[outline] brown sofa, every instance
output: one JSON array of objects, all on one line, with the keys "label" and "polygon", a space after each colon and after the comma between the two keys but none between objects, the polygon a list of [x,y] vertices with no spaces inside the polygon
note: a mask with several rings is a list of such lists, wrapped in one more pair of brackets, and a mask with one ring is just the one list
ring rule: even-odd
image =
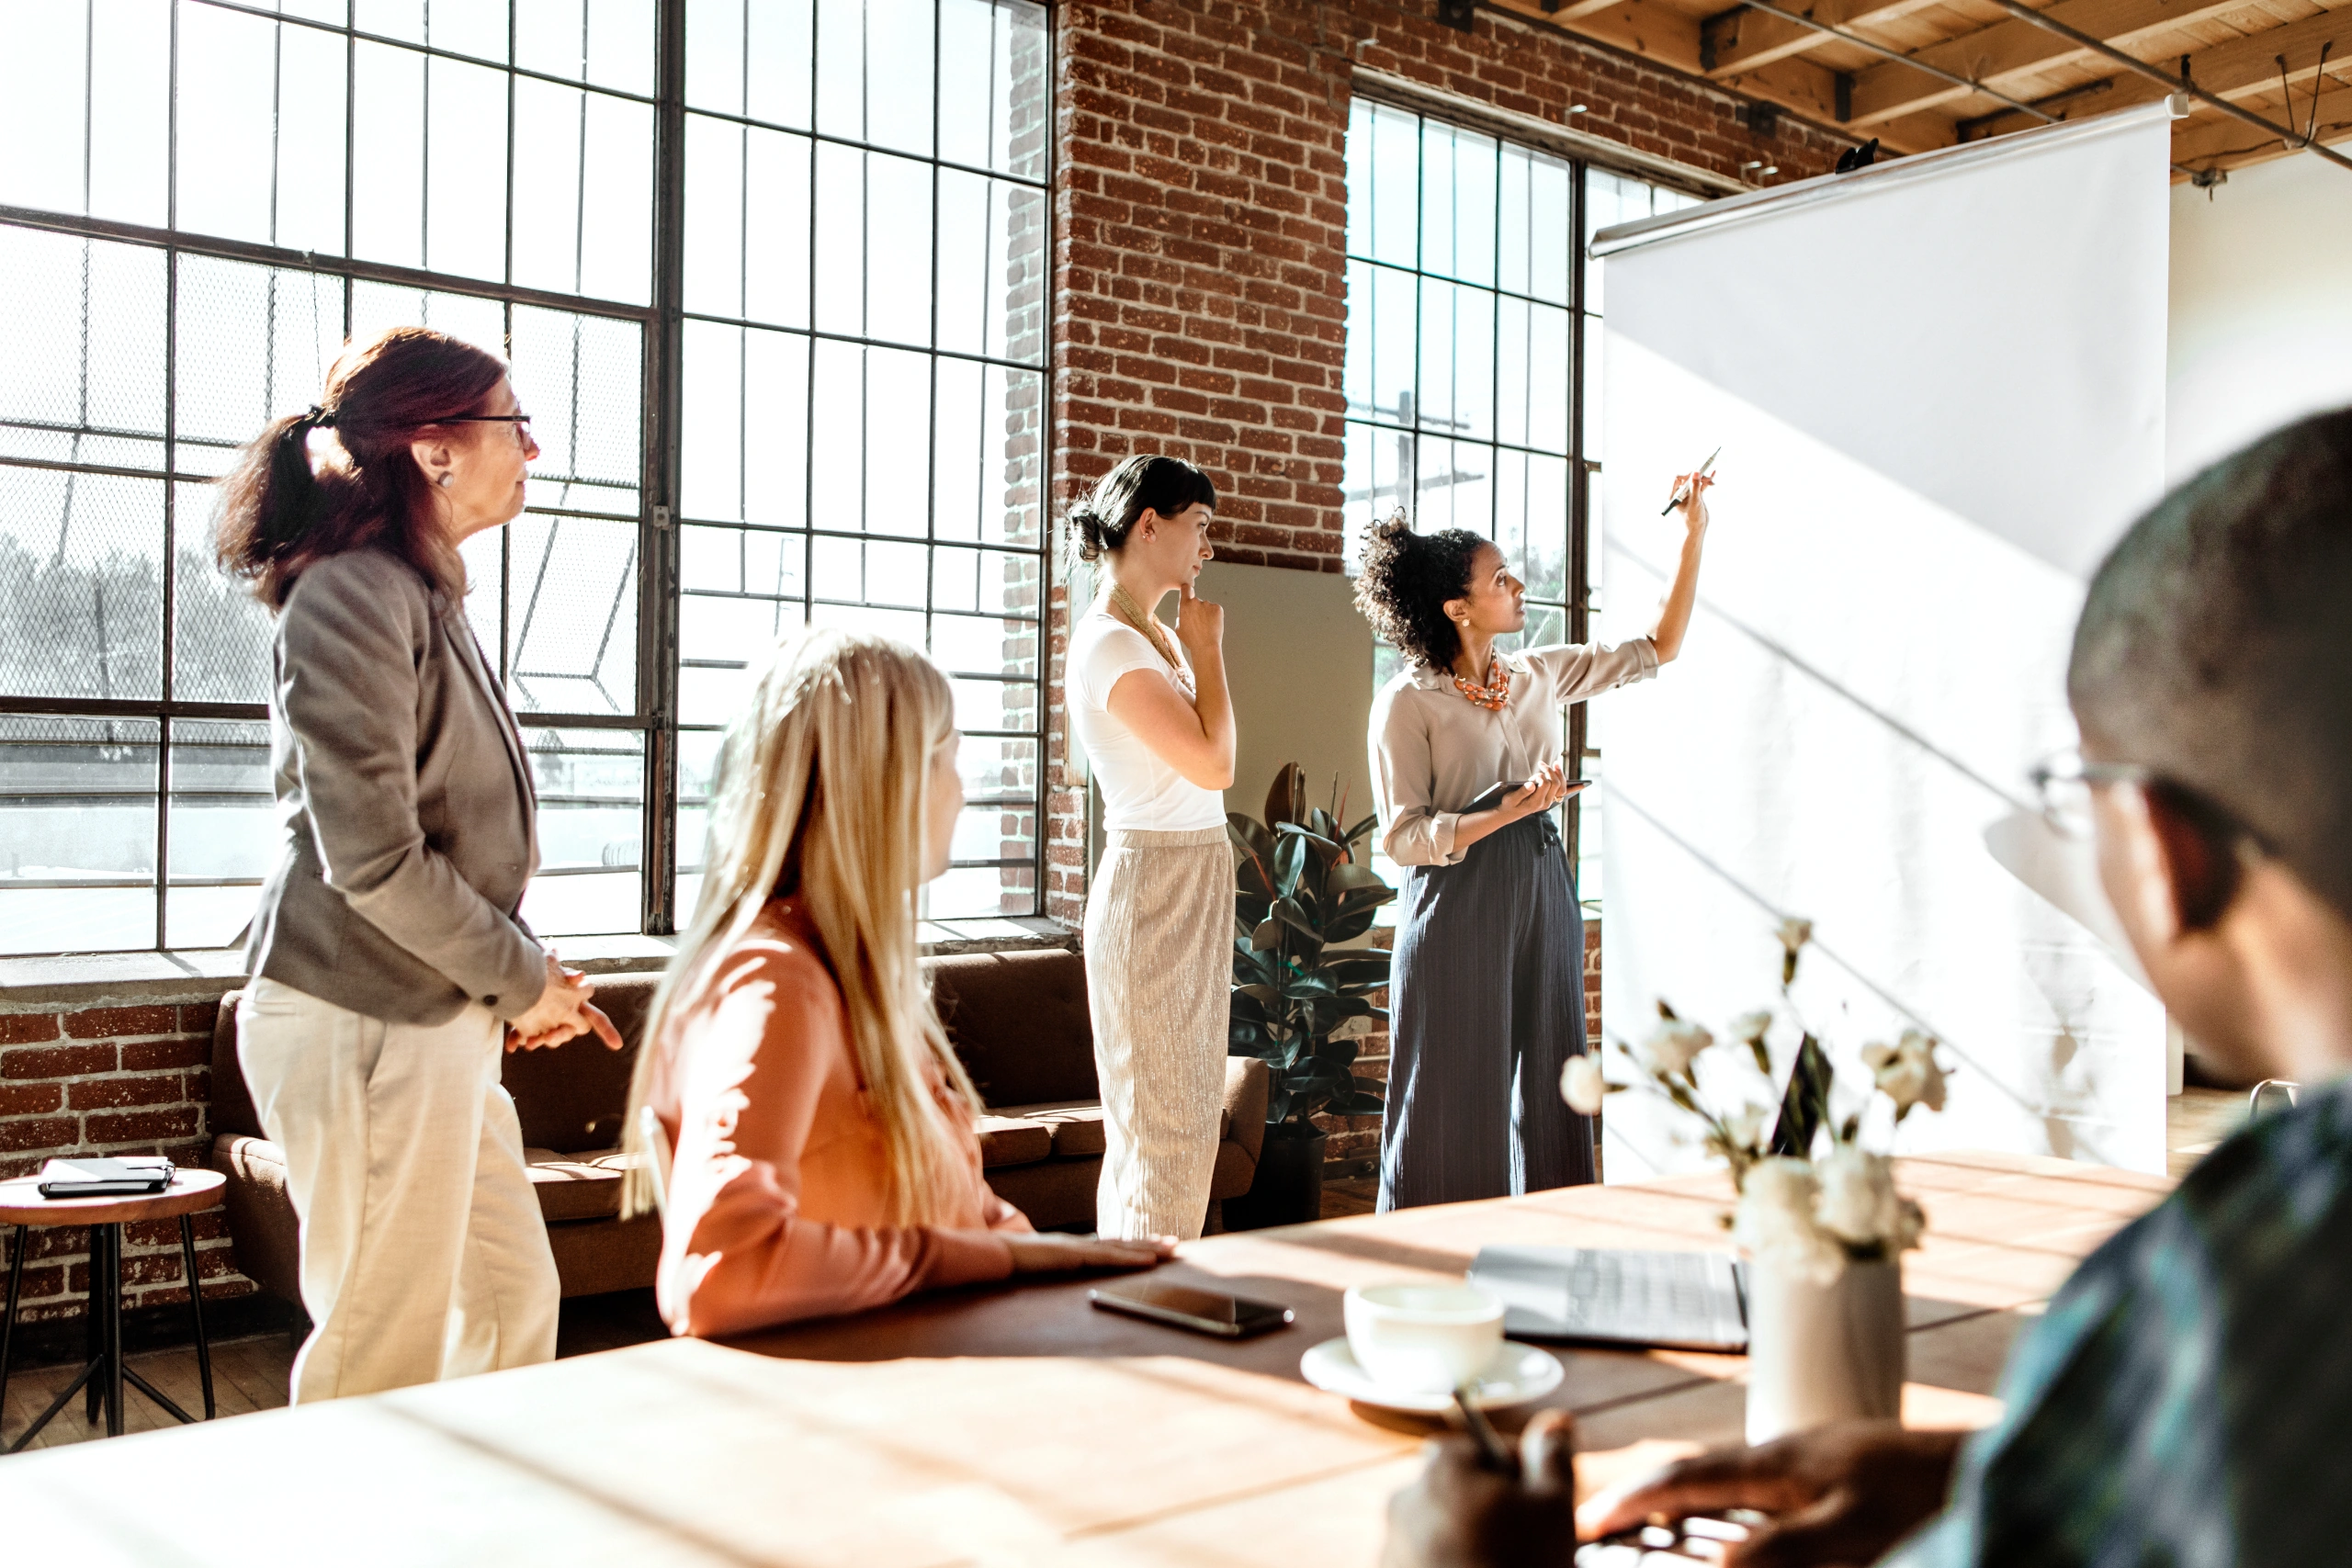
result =
[{"label": "brown sofa", "polygon": [[[989,1184],[1042,1228],[1091,1228],[1103,1138],[1081,959],[1074,953],[1054,950],[947,957],[927,962],[940,1014],[990,1110],[979,1127],[984,1164]],[[534,1181],[567,1298],[650,1285],[659,1251],[659,1228],[649,1219],[619,1220],[620,1132],[632,1062],[656,976],[611,975],[597,980],[597,998],[629,1043],[617,1054],[587,1038],[554,1049],[505,1055],[502,1079],[516,1104]],[[223,999],[214,1038],[211,1105],[212,1166],[229,1178],[225,1209],[239,1269],[271,1294],[299,1303],[297,1223],[286,1188],[283,1153],[263,1134],[236,1057],[234,991]],[[1215,1226],[1218,1204],[1250,1186],[1262,1140],[1268,1085],[1262,1063],[1236,1057],[1227,1062],[1226,1102],[1209,1219]]]}]

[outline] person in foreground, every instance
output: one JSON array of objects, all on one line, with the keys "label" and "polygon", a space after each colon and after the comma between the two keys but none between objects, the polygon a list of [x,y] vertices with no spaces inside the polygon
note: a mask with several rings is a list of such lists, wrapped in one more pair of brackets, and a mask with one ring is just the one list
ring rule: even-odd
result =
[{"label": "person in foreground", "polygon": [[1706,475],[1677,478],[1684,536],[1677,568],[1649,635],[1617,644],[1551,645],[1498,654],[1496,642],[1525,628],[1525,588],[1497,545],[1464,528],[1417,535],[1400,513],[1372,530],[1356,593],[1360,609],[1407,665],[1378,692],[1369,715],[1368,745],[1383,852],[1405,871],[1391,987],[1391,1057],[1377,1198],[1378,1211],[1512,1195],[1593,1180],[1592,1120],[1569,1110],[1556,1090],[1566,1061],[1584,1053],[1584,922],[1553,810],[1575,787],[1565,773],[1563,708],[1652,675],[1679,654],[1692,610],[1707,523]]},{"label": "person in foreground", "polygon": [[496,673],[469,627],[459,544],[519,514],[537,447],[499,357],[427,328],[401,327],[346,346],[329,373],[319,407],[273,422],[224,480],[215,551],[275,615],[270,704],[273,780],[284,844],[251,925],[247,987],[237,1014],[239,1062],[263,1126],[285,1154],[283,1179],[299,1220],[300,1295],[314,1325],[291,1371],[295,1403],[371,1393],[553,1359],[560,1287],[512,1101],[501,1083],[501,1050],[554,1045],[593,1030],[614,1050],[623,1043],[582,976],[559,966],[519,914],[538,855],[528,759]]},{"label": "person in foreground", "polygon": [[[2017,1347],[2002,1379],[2002,1418],[1973,1437],[1853,1423],[1692,1459],[1583,1512],[1588,1538],[1649,1519],[1753,1507],[1770,1518],[1726,1559],[1736,1565],[1836,1564],[1971,1565],[2305,1564],[2345,1561],[2352,1536],[2352,1341],[2342,1326],[2352,1287],[2352,410],[2290,425],[2198,476],[2140,520],[2096,574],[2075,639],[2068,690],[2082,738],[2081,759],[2039,775],[2052,814],[2094,833],[2103,886],[2156,993],[2204,1053],[2244,1078],[2280,1077],[2307,1085],[2299,1108],[2254,1122],[2198,1164],[2169,1198],[2089,1258]],[[1570,1501],[1549,1473],[1532,1485],[1487,1474],[1451,1450],[1394,1506],[1389,1565],[1566,1563],[1575,1548]]]},{"label": "person in foreground", "polygon": [[881,637],[817,628],[780,645],[721,744],[698,907],[651,1004],[624,1128],[640,1163],[628,1179],[628,1212],[649,1206],[641,1108],[650,1106],[673,1148],[657,1301],[673,1333],[709,1337],[872,1308],[924,1290],[1088,1267],[1148,1268],[1168,1255],[1166,1245],[1039,1234],[984,1184],[975,1122],[980,1101],[936,1018],[917,958],[915,890],[946,869],[962,794],[950,683],[922,654]]}]

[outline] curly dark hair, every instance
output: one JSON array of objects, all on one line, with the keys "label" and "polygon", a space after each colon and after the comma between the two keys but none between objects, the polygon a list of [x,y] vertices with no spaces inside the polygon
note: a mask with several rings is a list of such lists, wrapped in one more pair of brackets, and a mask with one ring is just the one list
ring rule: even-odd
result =
[{"label": "curly dark hair", "polygon": [[1422,536],[1414,532],[1401,510],[1371,530],[1356,590],[1356,604],[1378,635],[1397,647],[1413,664],[1437,671],[1450,670],[1462,649],[1458,629],[1444,613],[1444,604],[1468,592],[1476,551],[1492,542],[1473,531],[1456,528]]}]

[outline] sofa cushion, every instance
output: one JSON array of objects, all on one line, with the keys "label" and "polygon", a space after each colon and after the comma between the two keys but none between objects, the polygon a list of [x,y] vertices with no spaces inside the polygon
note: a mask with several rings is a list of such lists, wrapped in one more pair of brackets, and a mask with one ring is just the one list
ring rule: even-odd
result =
[{"label": "sofa cushion", "polygon": [[1076,1101],[1003,1108],[996,1113],[1001,1116],[1041,1122],[1052,1132],[1052,1156],[1057,1159],[1102,1156],[1106,1146],[1102,1107],[1096,1101]]},{"label": "sofa cushion", "polygon": [[552,1222],[617,1218],[624,1177],[631,1157],[615,1149],[564,1154],[544,1148],[526,1147],[525,1154],[529,1176],[545,1221]]},{"label": "sofa cushion", "polygon": [[604,1153],[618,1144],[629,1082],[645,1016],[659,974],[594,976],[594,1003],[611,1017],[628,1046],[615,1053],[592,1032],[543,1050],[506,1052],[502,1062],[502,1081],[515,1102],[526,1145],[581,1156]]},{"label": "sofa cushion", "polygon": [[237,1052],[236,1015],[243,990],[229,991],[220,1000],[214,1027],[209,1127],[212,1134],[260,1138],[264,1133],[244,1079]]},{"label": "sofa cushion", "polygon": [[1083,959],[1079,953],[1059,949],[946,956],[928,962],[935,1003],[952,1042],[987,1104],[992,1107],[1099,1100]]},{"label": "sofa cushion", "polygon": [[984,1114],[979,1120],[978,1130],[984,1169],[1035,1163],[1049,1158],[1054,1151],[1054,1134],[1051,1127],[1040,1121]]},{"label": "sofa cushion", "polygon": [[289,1303],[300,1300],[299,1221],[287,1186],[285,1158],[278,1145],[265,1139],[226,1132],[215,1137],[208,1164],[228,1179],[223,1196],[236,1268],[267,1292]]}]

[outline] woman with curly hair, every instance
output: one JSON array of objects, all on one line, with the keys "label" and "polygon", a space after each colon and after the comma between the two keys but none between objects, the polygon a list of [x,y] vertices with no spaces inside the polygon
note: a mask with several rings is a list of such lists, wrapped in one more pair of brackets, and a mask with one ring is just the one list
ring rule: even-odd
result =
[{"label": "woman with curly hair", "polygon": [[1495,641],[1524,628],[1523,586],[1492,541],[1464,529],[1418,536],[1399,513],[1374,530],[1357,592],[1359,608],[1408,662],[1374,698],[1368,736],[1383,852],[1406,871],[1391,984],[1391,1061],[1378,1197],[1379,1210],[1479,1199],[1589,1182],[1595,1175],[1591,1122],[1565,1106],[1559,1085],[1566,1061],[1585,1052],[1582,918],[1552,809],[1583,786],[1564,774],[1562,708],[1653,674],[1679,653],[1692,611],[1707,517],[1705,476],[1679,476],[1685,536],[1679,565],[1649,635],[1620,645],[1560,645],[1497,655]]}]

